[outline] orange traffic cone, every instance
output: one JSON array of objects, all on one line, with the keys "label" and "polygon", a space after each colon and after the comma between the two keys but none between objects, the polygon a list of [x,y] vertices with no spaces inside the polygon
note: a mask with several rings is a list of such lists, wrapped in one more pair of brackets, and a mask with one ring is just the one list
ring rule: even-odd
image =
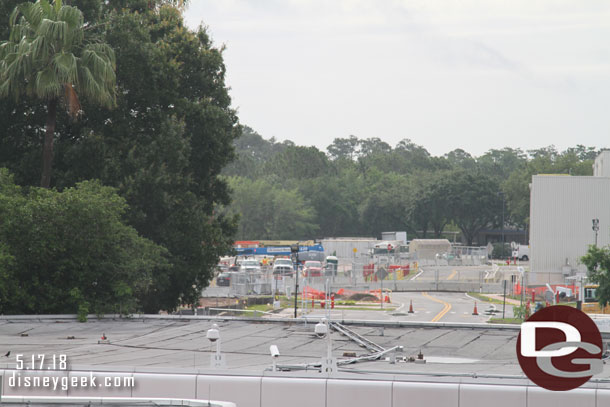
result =
[{"label": "orange traffic cone", "polygon": [[410,302],[410,305],[408,313],[414,313],[412,302],[412,299]]},{"label": "orange traffic cone", "polygon": [[476,300],[474,304],[474,309],[472,315],[479,315],[477,308]]}]

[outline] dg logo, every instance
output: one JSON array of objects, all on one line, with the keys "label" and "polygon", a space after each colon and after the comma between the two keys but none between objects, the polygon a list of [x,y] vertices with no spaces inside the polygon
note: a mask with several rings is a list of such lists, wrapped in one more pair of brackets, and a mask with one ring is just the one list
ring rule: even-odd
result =
[{"label": "dg logo", "polygon": [[603,346],[600,332],[593,320],[585,313],[574,308],[566,306],[551,306],[538,311],[522,324],[516,347],[519,363],[523,371],[530,380],[539,386],[549,390],[558,391],[564,391],[576,388],[584,384],[594,375],[603,372],[602,352]]}]

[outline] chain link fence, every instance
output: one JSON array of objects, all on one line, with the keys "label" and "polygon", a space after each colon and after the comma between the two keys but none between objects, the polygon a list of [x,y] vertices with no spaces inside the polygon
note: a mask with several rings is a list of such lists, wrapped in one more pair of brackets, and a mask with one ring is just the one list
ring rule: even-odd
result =
[{"label": "chain link fence", "polygon": [[[416,291],[501,292],[503,275],[496,267],[478,270],[456,269],[454,274],[447,277],[448,270],[453,267],[477,267],[489,264],[487,247],[453,246],[450,251],[436,255],[431,259],[421,259],[408,253],[355,256],[351,259],[340,262],[336,271],[315,277],[304,277],[299,270],[299,292],[308,287],[314,290],[325,291],[329,285],[333,293],[342,288],[357,291],[375,290]],[[295,290],[295,275],[274,275],[271,266],[263,266],[260,272],[231,272],[230,285],[226,287],[212,286],[204,291],[204,296],[231,296],[238,297],[252,295],[293,295]],[[423,270],[427,271],[427,278],[418,280],[412,278]]]}]

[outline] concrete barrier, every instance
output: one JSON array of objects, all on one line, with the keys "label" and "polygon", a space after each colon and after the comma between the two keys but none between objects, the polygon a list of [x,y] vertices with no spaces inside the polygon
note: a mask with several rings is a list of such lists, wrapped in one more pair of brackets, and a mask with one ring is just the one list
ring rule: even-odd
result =
[{"label": "concrete barrier", "polygon": [[[606,380],[593,380],[580,388],[565,392],[551,392],[533,385],[527,379],[508,377],[482,377],[454,375],[450,377],[420,376],[406,376],[396,372],[380,374],[374,372],[362,371],[358,374],[342,372],[330,375],[313,372],[264,372],[256,374],[235,374],[211,371],[187,374],[137,373],[101,371],[89,372],[76,370],[63,372],[39,371],[17,372],[11,369],[0,370],[3,377],[2,397],[64,397],[77,396],[93,399],[97,397],[118,397],[119,392],[125,399],[167,398],[201,400],[218,400],[235,403],[240,407],[320,406],[339,407],[375,406],[382,407],[419,406],[438,407],[486,407],[490,405],[497,407],[571,407],[575,405],[589,407],[609,406],[610,400],[610,383]],[[33,389],[17,388],[9,385],[9,377],[18,373],[32,377],[51,377],[60,376],[80,377],[91,374],[96,377],[133,377],[135,386],[118,392],[106,387],[97,387],[81,391],[70,389],[66,392],[48,387]]]}]

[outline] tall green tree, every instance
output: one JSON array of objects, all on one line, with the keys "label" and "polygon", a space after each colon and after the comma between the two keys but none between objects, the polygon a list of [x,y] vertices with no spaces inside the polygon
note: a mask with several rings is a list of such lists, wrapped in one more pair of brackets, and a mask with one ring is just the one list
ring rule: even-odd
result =
[{"label": "tall green tree", "polygon": [[451,216],[456,225],[460,228],[467,244],[472,245],[478,232],[485,227],[490,226],[496,222],[501,210],[502,201],[499,193],[500,189],[499,184],[487,175],[474,172],[457,171],[451,174]]},{"label": "tall green tree", "polygon": [[382,231],[395,230],[406,230],[408,224],[406,210],[407,202],[406,195],[412,191],[412,185],[405,176],[395,173],[383,174],[376,170],[372,170],[370,175],[367,180],[367,186],[359,209],[362,228],[361,232],[370,236],[380,236]]},{"label": "tall green tree", "polygon": [[366,232],[361,229],[358,209],[366,193],[364,181],[351,167],[350,169],[343,169],[339,174],[330,174],[301,183],[299,189],[304,197],[312,206],[316,213],[315,223],[319,228],[316,236],[320,237],[347,236],[355,236]]},{"label": "tall green tree", "polygon": [[426,173],[417,177],[413,190],[409,194],[408,203],[406,208],[407,212],[407,217],[417,230],[422,231],[422,237],[426,238],[428,229],[432,229],[435,238],[440,238],[445,226],[452,220],[453,196],[453,177],[454,173],[449,171],[438,171],[433,173]]},{"label": "tall green tree", "polygon": [[62,0],[55,0],[52,4],[47,0],[39,0],[35,3],[22,3],[15,8],[10,17],[10,40],[0,43],[0,97],[12,96],[16,100],[25,95],[42,100],[46,103],[46,117],[41,185],[46,188],[50,187],[54,150],[55,131],[58,103],[63,102],[73,118],[81,112],[80,96],[104,107],[114,106],[115,84],[115,65],[114,52],[108,45],[101,42],[86,42],[83,15],[77,7],[62,5]]},{"label": "tall green tree", "polygon": [[223,170],[223,174],[227,176],[240,176],[252,178],[256,178],[262,176],[262,169],[267,162],[280,152],[289,147],[288,144],[276,142],[274,138],[267,140],[250,127],[242,124],[240,135],[234,142],[236,156],[235,160],[227,165]]},{"label": "tall green tree", "polygon": [[507,179],[513,172],[526,165],[527,161],[527,156],[522,150],[510,148],[507,148],[500,149],[491,149],[481,156],[477,158],[477,167],[486,174],[494,177],[499,180],[503,181]]},{"label": "tall green tree", "polygon": [[142,309],[142,302],[153,288],[154,274],[163,273],[170,266],[167,260],[167,250],[140,236],[133,227],[126,225],[123,217],[127,209],[125,199],[120,197],[114,188],[105,187],[96,181],[86,181],[60,192],[54,189],[17,187],[6,169],[0,169],[0,254],[0,313],[8,314],[23,313],[76,313],[133,312]]},{"label": "tall green tree", "polygon": [[327,150],[330,157],[335,160],[338,159],[347,159],[352,160],[356,157],[358,146],[360,142],[356,136],[351,135],[347,138],[335,138],[332,144],[327,147]]},{"label": "tall green tree", "polygon": [[582,263],[587,267],[589,281],[600,286],[596,291],[597,300],[602,308],[610,303],[610,247],[598,247],[590,245],[586,255],[581,258]]},{"label": "tall green tree", "polygon": [[307,239],[312,237],[316,232],[317,227],[313,222],[315,218],[315,214],[309,203],[297,189],[286,189],[274,186],[262,179],[254,181],[240,177],[232,177],[228,180],[233,193],[233,202],[227,209],[230,213],[239,215],[240,221],[237,233],[237,238],[243,240],[266,239]]},{"label": "tall green tree", "polygon": [[[222,216],[218,208],[231,202],[226,182],[219,177],[222,170],[234,157],[233,142],[240,132],[225,82],[225,67],[221,48],[215,47],[205,29],[189,30],[185,25],[180,9],[168,4],[163,4],[143,11],[125,9],[108,11],[104,18],[104,40],[117,51],[117,84],[121,91],[117,95],[117,109],[89,114],[69,129],[74,136],[72,140],[61,140],[59,172],[66,186],[87,178],[99,178],[106,184],[116,186],[131,208],[127,216],[130,222],[142,235],[167,248],[173,267],[169,273],[155,275],[153,283],[156,291],[151,290],[143,308],[148,312],[174,308],[181,302],[194,303],[201,290],[211,280],[218,257],[230,251],[234,230],[234,219]],[[73,157],[80,157],[76,166]]]},{"label": "tall green tree", "polygon": [[453,150],[446,154],[445,157],[448,163],[453,167],[457,169],[471,170],[475,169],[476,165],[476,161],[469,153],[459,147],[458,149]]},{"label": "tall green tree", "polygon": [[[141,235],[166,248],[171,266],[152,274],[152,285],[140,303],[145,312],[174,309],[181,302],[194,302],[211,278],[219,257],[230,251],[235,229],[235,220],[222,215],[219,209],[230,202],[229,190],[219,173],[234,158],[233,143],[240,131],[236,112],[232,109],[225,78],[223,48],[213,44],[205,28],[191,30],[185,26],[178,1],[166,0],[72,0],[83,8],[87,35],[109,45],[116,52],[116,109],[97,109],[92,101],[82,97],[82,110],[87,112],[76,121],[70,120],[64,109],[58,109],[52,184],[61,191],[85,180],[98,179],[105,185],[114,186],[129,205],[124,217]],[[45,121],[46,106],[26,95],[17,102],[12,99],[0,99],[0,133],[0,165],[11,169],[19,185],[37,185],[40,172],[34,168],[39,158],[39,146],[44,129],[36,123]]]},{"label": "tall green tree", "polygon": [[330,167],[329,161],[326,155],[315,147],[293,146],[289,146],[272,156],[265,164],[262,169],[263,175],[275,175],[279,179],[288,179],[299,180],[318,177],[322,175],[326,175]]}]

